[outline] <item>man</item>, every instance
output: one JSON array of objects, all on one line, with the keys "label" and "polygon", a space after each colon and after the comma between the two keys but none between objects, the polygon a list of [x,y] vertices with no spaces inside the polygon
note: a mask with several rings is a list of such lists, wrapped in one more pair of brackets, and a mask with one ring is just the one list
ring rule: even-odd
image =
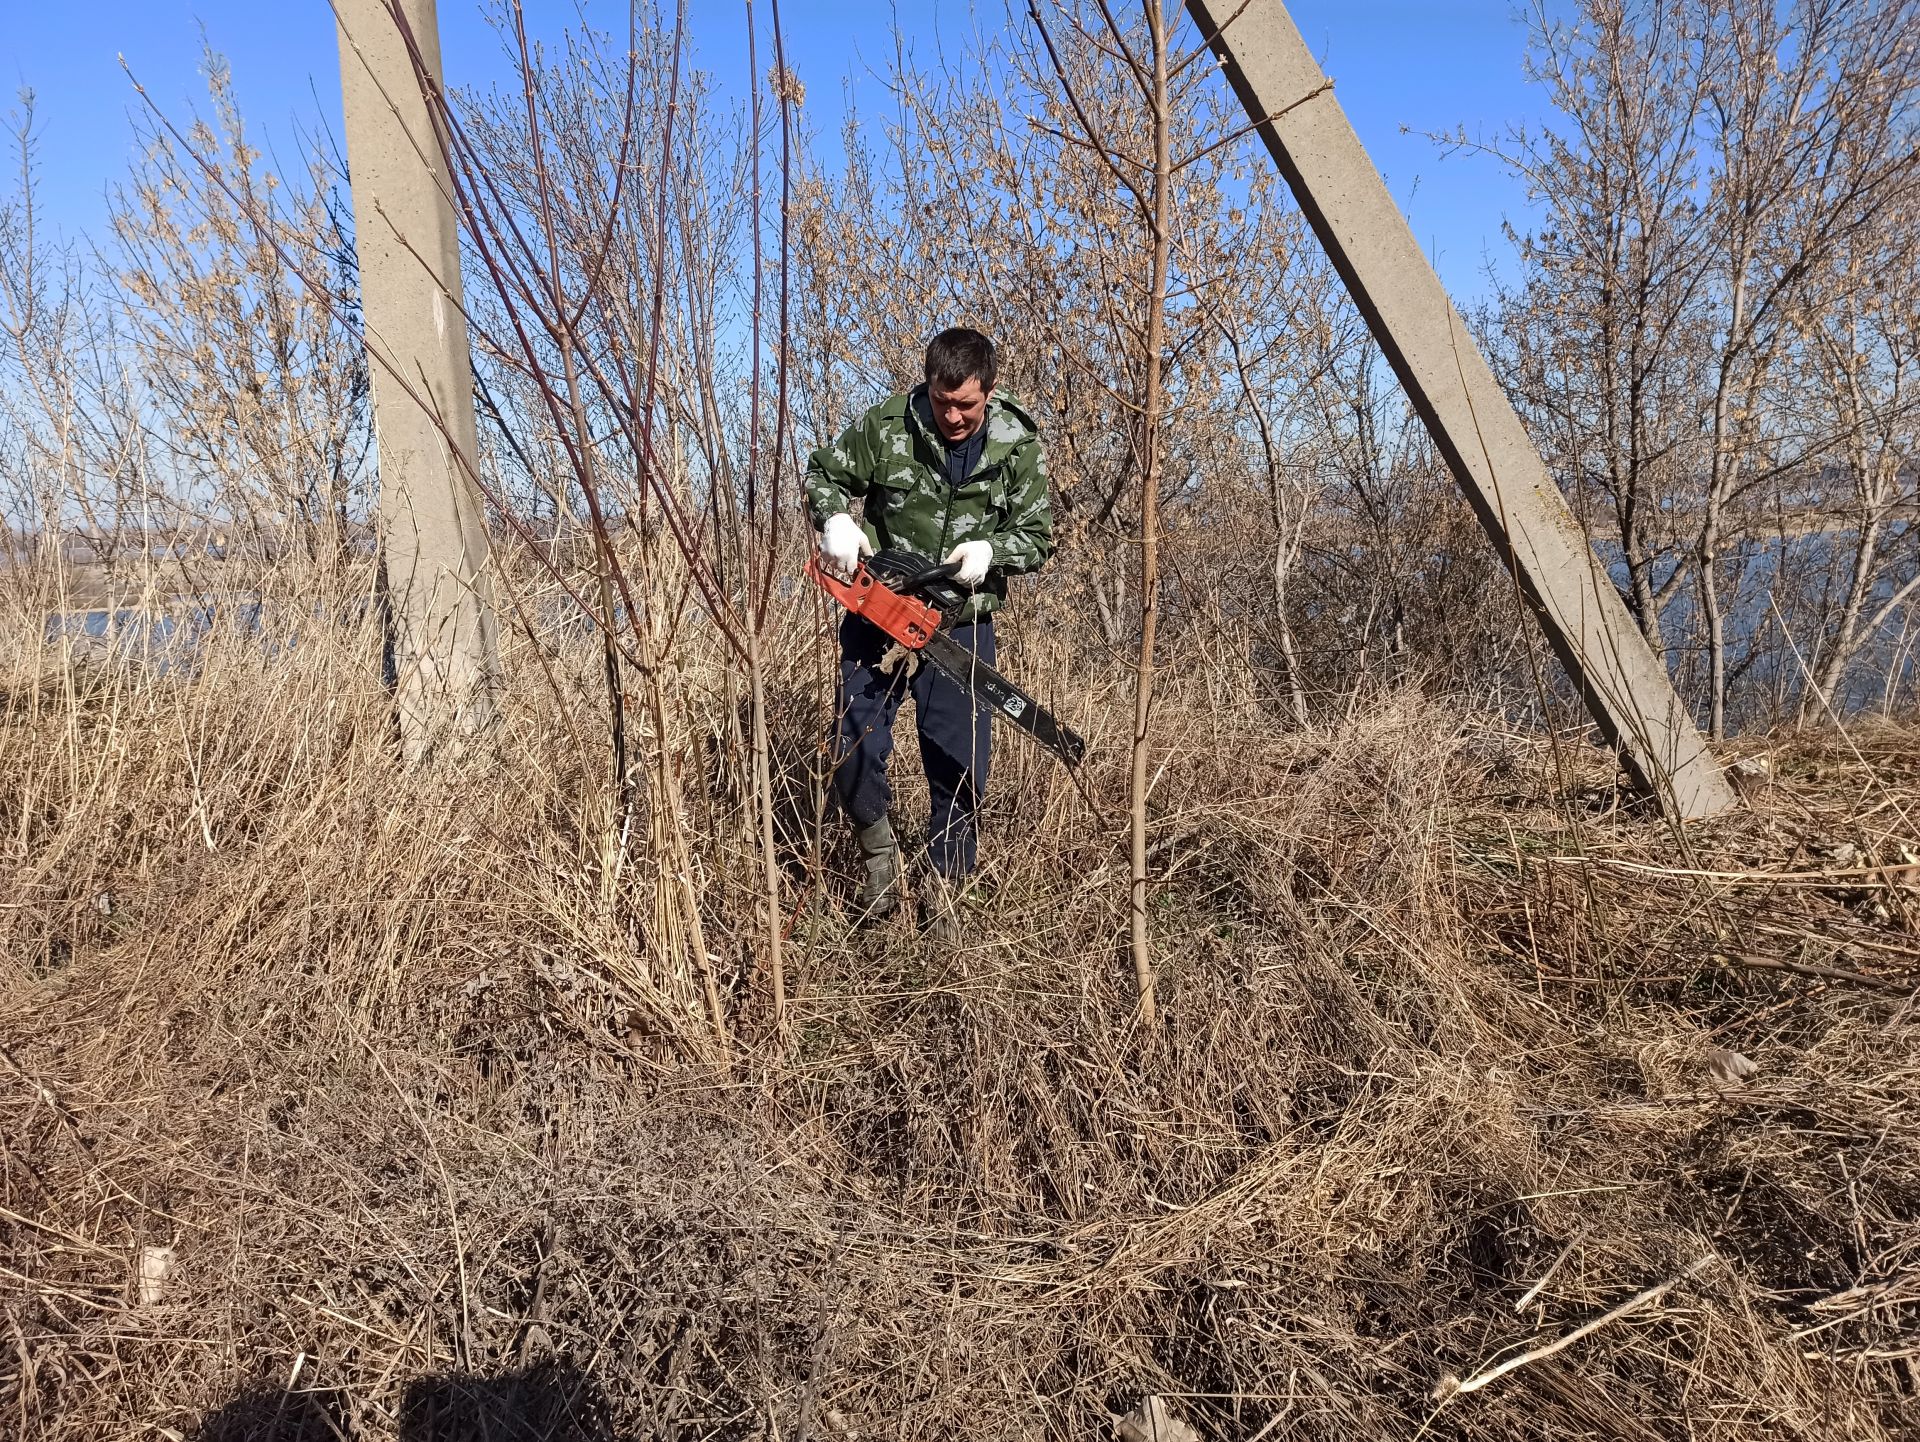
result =
[{"label": "man", "polygon": [[[1037,570],[1052,554],[1052,524],[1044,454],[1035,423],[1012,395],[994,389],[997,372],[994,345],[977,330],[954,327],[934,337],[925,354],[924,383],[871,409],[833,444],[815,451],[807,464],[806,492],[824,566],[845,578],[875,549],[906,549],[959,566],[955,580],[973,593],[951,628],[953,639],[987,665],[996,663],[992,615],[1005,600],[1007,575]],[[849,612],[840,623],[841,671],[834,790],[854,826],[865,873],[858,901],[860,921],[866,925],[891,915],[897,902],[901,855],[889,816],[891,796],[886,773],[896,713],[909,688],[915,699],[921,758],[931,792],[927,872],[919,888],[921,924],[944,947],[960,941],[953,901],[977,864],[977,814],[990,769],[990,717],[969,692],[929,665],[881,669],[891,642],[879,629]],[[850,514],[854,499],[863,501],[863,522]]]}]

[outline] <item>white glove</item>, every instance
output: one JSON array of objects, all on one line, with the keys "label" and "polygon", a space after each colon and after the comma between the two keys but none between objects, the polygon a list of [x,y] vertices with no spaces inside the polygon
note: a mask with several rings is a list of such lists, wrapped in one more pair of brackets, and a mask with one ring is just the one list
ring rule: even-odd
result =
[{"label": "white glove", "polygon": [[958,563],[959,569],[954,579],[966,587],[977,587],[986,577],[993,560],[992,544],[984,539],[959,543],[945,558],[944,564]]},{"label": "white glove", "polygon": [[843,512],[828,518],[821,532],[819,551],[826,568],[843,579],[851,579],[862,557],[873,554],[873,548],[859,524],[847,513]]}]

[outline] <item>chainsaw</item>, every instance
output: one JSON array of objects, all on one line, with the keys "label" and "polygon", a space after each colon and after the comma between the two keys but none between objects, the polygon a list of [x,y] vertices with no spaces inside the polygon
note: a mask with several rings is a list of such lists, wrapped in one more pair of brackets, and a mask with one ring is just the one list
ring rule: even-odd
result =
[{"label": "chainsaw", "polygon": [[935,564],[927,558],[905,550],[885,550],[866,559],[845,582],[822,567],[817,554],[808,560],[804,574],[848,610],[874,625],[910,654],[918,654],[975,697],[976,703],[1030,735],[1070,766],[1082,760],[1085,741],[1025,692],[959,644],[946,632],[968,600],[968,592],[953,582],[958,563]]}]

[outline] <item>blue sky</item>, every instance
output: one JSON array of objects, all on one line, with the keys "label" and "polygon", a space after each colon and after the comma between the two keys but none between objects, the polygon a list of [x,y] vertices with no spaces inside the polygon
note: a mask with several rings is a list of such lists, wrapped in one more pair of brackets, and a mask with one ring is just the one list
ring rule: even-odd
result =
[{"label": "blue sky", "polygon": [[[34,90],[43,206],[48,220],[72,237],[103,228],[106,190],[125,176],[134,153],[130,114],[138,105],[119,55],[160,105],[177,118],[205,97],[200,71],[203,42],[227,55],[252,135],[287,161],[318,120],[337,127],[339,81],[331,12],[324,0],[0,0],[0,112],[15,112],[20,87]],[[1484,157],[1442,157],[1423,136],[1400,134],[1402,126],[1493,135],[1512,123],[1538,120],[1542,101],[1522,76],[1526,31],[1509,0],[1292,0],[1295,21],[1331,74],[1350,117],[1456,297],[1471,299],[1484,291],[1483,257],[1505,258],[1502,218],[1525,222],[1525,196],[1517,182]],[[846,84],[868,112],[877,87],[866,75],[888,57],[895,21],[925,59],[940,32],[1006,23],[1004,0],[782,0],[791,63],[806,84],[814,120],[829,137]],[[690,0],[695,59],[737,95],[746,80],[745,0]],[[503,57],[477,0],[440,0],[443,43],[450,83],[484,82],[502,74]],[[625,0],[524,0],[539,29],[554,30],[582,13],[597,24],[624,24]],[[764,68],[768,4],[757,0]]]}]

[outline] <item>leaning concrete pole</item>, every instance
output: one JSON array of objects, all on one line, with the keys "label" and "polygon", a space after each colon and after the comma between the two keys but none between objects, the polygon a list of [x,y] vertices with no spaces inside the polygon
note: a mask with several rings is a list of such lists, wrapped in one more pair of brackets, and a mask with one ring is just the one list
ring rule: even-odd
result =
[{"label": "leaning concrete pole", "polygon": [[1682,818],[1709,816],[1733,804],[1731,789],[1659,662],[1643,639],[1471,337],[1280,0],[1187,0],[1192,13],[1401,383],[1546,631],[1549,641],[1636,784]]},{"label": "leaning concrete pole", "polygon": [[463,310],[457,234],[440,142],[429,113],[409,36],[432,86],[442,83],[435,0],[334,0],[338,31],[345,127],[380,476],[378,515],[395,653],[396,701],[404,749],[413,760],[490,728],[496,720],[500,675],[485,509],[471,469],[478,457],[469,345]]}]

